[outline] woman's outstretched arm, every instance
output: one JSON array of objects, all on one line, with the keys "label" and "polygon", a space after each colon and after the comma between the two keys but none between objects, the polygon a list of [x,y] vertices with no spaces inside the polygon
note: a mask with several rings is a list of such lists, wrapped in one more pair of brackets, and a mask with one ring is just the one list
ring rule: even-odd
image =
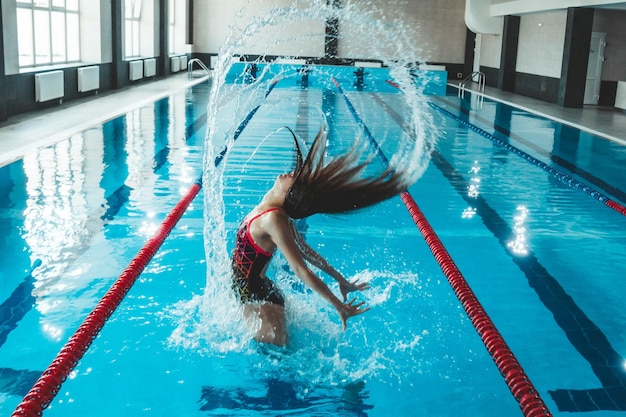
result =
[{"label": "woman's outstretched arm", "polygon": [[368,308],[363,308],[364,302],[355,303],[355,298],[345,303],[338,299],[323,281],[309,269],[297,244],[287,215],[281,211],[275,211],[268,214],[262,218],[263,226],[268,235],[285,257],[295,274],[308,286],[325,298],[329,303],[335,307],[341,318],[343,329],[346,330],[346,323],[347,319],[353,316],[361,314],[370,309]]},{"label": "woman's outstretched arm", "polygon": [[344,302],[347,300],[347,294],[354,291],[361,291],[369,288],[369,283],[359,283],[358,279],[351,282],[345,279],[342,274],[326,261],[322,256],[309,246],[299,232],[294,222],[289,219],[289,223],[296,243],[298,248],[305,259],[318,268],[324,271],[338,282],[340,287]]}]

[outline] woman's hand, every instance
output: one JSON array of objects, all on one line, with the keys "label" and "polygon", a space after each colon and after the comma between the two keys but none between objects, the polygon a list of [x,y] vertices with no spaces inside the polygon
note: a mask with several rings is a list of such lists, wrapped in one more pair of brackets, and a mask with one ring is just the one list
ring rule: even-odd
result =
[{"label": "woman's hand", "polygon": [[358,283],[359,279],[353,280],[355,281],[350,282],[344,279],[342,279],[339,286],[344,302],[347,300],[347,294],[351,292],[357,291],[361,291],[365,290],[369,288],[369,283],[367,282],[362,283]]},{"label": "woman's hand", "polygon": [[346,322],[349,317],[355,316],[363,313],[369,310],[369,307],[365,308],[361,308],[366,302],[362,302],[354,304],[357,298],[354,298],[348,302],[341,305],[339,312],[342,322],[342,326],[344,331],[346,330],[347,326]]}]

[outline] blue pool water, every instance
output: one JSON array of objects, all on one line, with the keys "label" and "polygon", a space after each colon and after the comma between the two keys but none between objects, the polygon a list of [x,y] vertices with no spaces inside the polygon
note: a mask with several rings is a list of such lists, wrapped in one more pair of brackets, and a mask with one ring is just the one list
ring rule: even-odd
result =
[{"label": "blue pool water", "polygon": [[[332,308],[297,282],[279,255],[270,271],[286,294],[291,345],[286,349],[272,349],[251,343],[224,274],[237,224],[277,176],[292,165],[291,140],[280,127],[287,124],[310,142],[324,115],[330,123],[330,151],[340,151],[362,133],[340,92],[320,74],[303,90],[300,74],[283,79],[265,96],[270,84],[229,85],[209,136],[215,139],[205,145],[209,86],[205,83],[93,128],[0,169],[0,414],[10,415],[29,388],[199,174],[213,163],[207,148],[223,149],[222,137],[232,137],[251,110],[257,107],[220,166],[223,180],[216,184],[205,176],[206,185],[63,386],[44,415],[161,415],[518,416],[521,412],[399,197],[354,214],[343,216],[314,216],[300,225],[309,243],[348,277],[369,280],[372,288],[358,295],[372,310],[350,320],[344,333]],[[437,126],[437,141],[422,177],[409,190],[554,415],[614,416],[626,411],[626,314],[623,301],[626,258],[626,220],[624,216],[429,106],[423,115]],[[452,91],[447,96],[428,95],[424,98],[625,205],[626,180],[620,173],[626,154],[623,146],[486,99],[481,110]],[[385,152],[391,152],[410,115],[401,91],[389,86],[382,75],[360,86],[338,79],[354,109]],[[43,264],[29,273],[36,258]]]}]

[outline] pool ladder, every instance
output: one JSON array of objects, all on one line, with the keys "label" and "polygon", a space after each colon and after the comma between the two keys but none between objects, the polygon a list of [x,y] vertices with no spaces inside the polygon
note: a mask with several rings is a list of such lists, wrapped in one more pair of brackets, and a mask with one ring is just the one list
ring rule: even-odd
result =
[{"label": "pool ladder", "polygon": [[470,81],[477,82],[478,84],[477,105],[478,108],[482,109],[483,105],[484,98],[485,84],[485,73],[478,71],[476,71],[471,74],[465,78],[459,83],[458,92],[458,97],[463,98],[465,97],[466,84]]},{"label": "pool ladder", "polygon": [[193,64],[196,63],[205,71],[207,76],[211,77],[211,73],[208,67],[198,58],[194,58],[189,61],[187,65],[188,67],[188,76],[189,78],[193,78]]}]

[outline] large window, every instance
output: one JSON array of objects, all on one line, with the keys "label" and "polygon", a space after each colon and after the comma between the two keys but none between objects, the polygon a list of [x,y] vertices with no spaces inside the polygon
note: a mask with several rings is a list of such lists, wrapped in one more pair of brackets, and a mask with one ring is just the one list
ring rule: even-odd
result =
[{"label": "large window", "polygon": [[168,0],[169,11],[168,12],[168,53],[171,55],[180,54],[186,52],[187,16],[187,0]]},{"label": "large window", "polygon": [[17,0],[18,49],[19,53],[19,67],[26,67],[61,64],[80,61],[79,24],[79,0]]},{"label": "large window", "polygon": [[140,31],[141,9],[142,0],[125,0],[125,30],[124,34],[125,44],[124,55],[126,59],[140,56]]}]

